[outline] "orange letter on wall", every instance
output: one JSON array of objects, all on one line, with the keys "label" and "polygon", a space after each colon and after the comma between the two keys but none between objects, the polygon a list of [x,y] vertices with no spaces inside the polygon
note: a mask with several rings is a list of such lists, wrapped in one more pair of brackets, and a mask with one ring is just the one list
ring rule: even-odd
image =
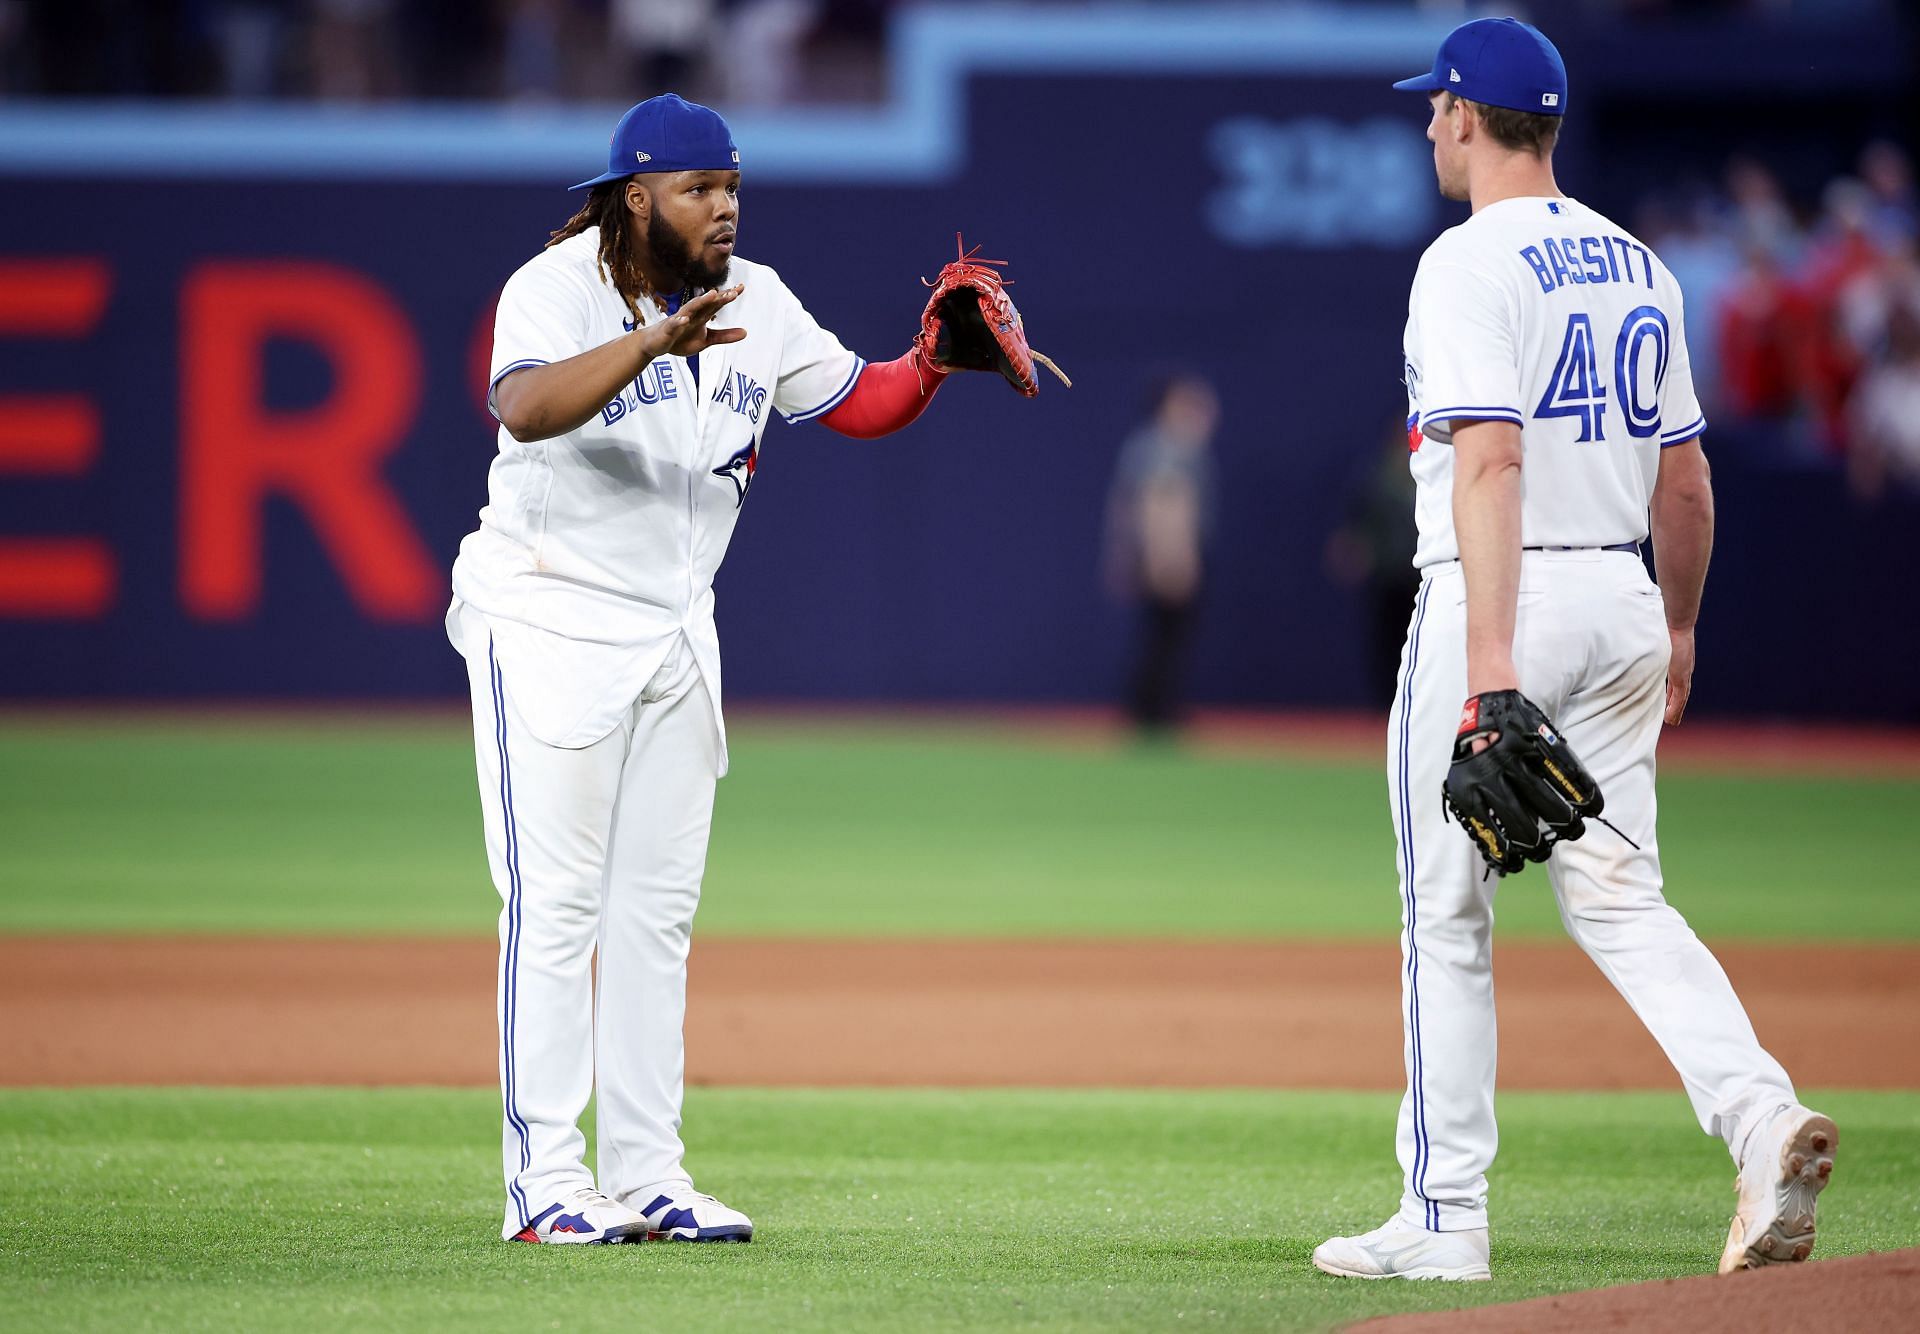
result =
[{"label": "orange letter on wall", "polygon": [[[239,619],[258,609],[263,585],[262,509],[270,493],[292,500],[310,523],[358,607],[377,619],[401,621],[425,619],[445,600],[445,580],[379,469],[399,446],[417,414],[421,376],[418,349],[406,319],[383,289],[356,272],[330,264],[294,261],[219,261],[197,265],[185,282],[182,300],[182,598],[190,613],[207,620]],[[303,341],[316,347],[331,363],[335,388],[327,401],[299,411],[270,411],[264,403],[263,353],[273,337]]]},{"label": "orange letter on wall", "polygon": [[[99,538],[17,538],[0,541],[0,617],[85,618],[102,614],[112,602],[116,581],[115,561],[106,543]],[[75,339],[91,333],[103,314],[110,290],[110,274],[106,263],[92,258],[0,261],[0,335],[48,335]],[[95,405],[83,395],[67,393],[7,394],[0,396],[0,473],[67,477],[87,472],[98,456],[102,426]]]}]

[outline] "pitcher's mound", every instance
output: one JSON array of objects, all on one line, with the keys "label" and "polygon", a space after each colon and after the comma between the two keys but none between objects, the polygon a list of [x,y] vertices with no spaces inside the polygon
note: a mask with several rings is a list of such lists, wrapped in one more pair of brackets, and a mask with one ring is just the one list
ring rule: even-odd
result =
[{"label": "pitcher's mound", "polygon": [[1373,1319],[1347,1328],[1372,1334],[1558,1334],[1570,1331],[1685,1331],[1689,1334],[1751,1334],[1765,1330],[1910,1331],[1920,1327],[1920,1248],[1772,1267],[1723,1277],[1711,1275],[1643,1283],[1551,1296],[1510,1304]]}]

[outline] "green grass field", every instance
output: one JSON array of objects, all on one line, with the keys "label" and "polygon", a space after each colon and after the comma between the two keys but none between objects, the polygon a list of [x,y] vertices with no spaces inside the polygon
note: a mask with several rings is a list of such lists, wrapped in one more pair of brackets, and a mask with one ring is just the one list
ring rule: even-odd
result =
[{"label": "green grass field", "polygon": [[[762,1234],[752,1247],[535,1248],[498,1243],[497,1096],[488,1090],[0,1090],[0,1326],[84,1329],[567,1329],[1325,1328],[1372,1313],[1438,1308],[1712,1270],[1733,1196],[1724,1150],[1696,1132],[1680,1094],[1506,1095],[1494,1197],[1496,1283],[1471,1287],[1341,1283],[1309,1269],[1314,1242],[1381,1222],[1397,1198],[1390,1096],[1346,1094],[695,1090],[688,1103],[689,1162],[703,1185],[754,1213]],[[1398,911],[1380,765],[1098,746],[1010,727],[743,722],[734,735],[734,773],[721,786],[702,933],[1392,938]],[[484,870],[468,732],[458,719],[142,721],[107,719],[0,726],[0,931],[491,932],[498,903]],[[1920,782],[1691,773],[1662,780],[1662,822],[1671,896],[1705,937],[1758,938],[1804,932],[1810,889],[1830,939],[1920,940],[1920,897],[1911,893]],[[1818,1093],[1843,1126],[1842,1167],[1822,1207],[1822,1255],[1920,1245],[1920,1093]],[[1503,933],[1558,934],[1546,885],[1521,881],[1500,896]]]},{"label": "green grass field", "polygon": [[[1457,1306],[1713,1269],[1733,1196],[1723,1151],[1695,1131],[1679,1095],[1514,1095],[1502,1100],[1503,1159],[1496,1179],[1495,1282],[1481,1285],[1362,1284],[1319,1276],[1306,1257],[1324,1234],[1374,1225],[1393,1207],[1398,1181],[1388,1150],[1395,1100],[1381,1094],[695,1091],[689,1102],[690,1161],[703,1183],[754,1213],[760,1234],[753,1246],[522,1247],[497,1242],[496,1103],[486,1091],[0,1092],[0,1307],[12,1328],[330,1330],[718,1328],[784,1330],[1322,1328],[1373,1313]],[[1845,1129],[1846,1168],[1822,1203],[1821,1253],[1829,1255],[1910,1245],[1920,1236],[1920,1101],[1904,1095],[1822,1095]]]},{"label": "green grass field", "polygon": [[[708,933],[1390,937],[1399,919],[1382,764],[1193,755],[1178,750],[1097,748],[1001,726],[741,723],[735,727],[733,772],[721,785],[700,929]],[[214,721],[7,727],[0,735],[0,838],[7,850],[0,930],[413,931],[490,933],[498,905],[485,870],[468,730],[460,721]],[[1802,781],[1693,772],[1666,777],[1661,790],[1662,839],[1672,899],[1707,938],[1762,937],[1803,931],[1808,890],[1819,891],[1825,934],[1865,940],[1920,939],[1920,896],[1911,892],[1920,781],[1888,779]],[[1501,894],[1499,927],[1513,934],[1558,935],[1561,930],[1542,879]]]}]

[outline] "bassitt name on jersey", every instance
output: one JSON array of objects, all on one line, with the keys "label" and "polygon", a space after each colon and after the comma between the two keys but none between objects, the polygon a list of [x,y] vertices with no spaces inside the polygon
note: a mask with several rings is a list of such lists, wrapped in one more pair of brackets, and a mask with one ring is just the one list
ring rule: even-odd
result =
[{"label": "bassitt name on jersey", "polygon": [[1537,245],[1525,246],[1517,253],[1533,272],[1545,294],[1570,284],[1643,283],[1650,291],[1654,286],[1653,265],[1649,249],[1622,236],[1546,237]]}]

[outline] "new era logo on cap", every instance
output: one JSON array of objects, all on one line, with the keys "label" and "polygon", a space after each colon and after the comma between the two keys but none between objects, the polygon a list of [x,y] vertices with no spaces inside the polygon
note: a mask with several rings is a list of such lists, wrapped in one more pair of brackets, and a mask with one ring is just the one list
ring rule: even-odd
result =
[{"label": "new era logo on cap", "polygon": [[1457,83],[1461,82],[1461,77],[1457,69],[1450,69],[1449,81],[1453,83]]},{"label": "new era logo on cap", "polygon": [[645,164],[653,159],[650,154],[646,152],[636,150],[635,154],[637,162]]}]

